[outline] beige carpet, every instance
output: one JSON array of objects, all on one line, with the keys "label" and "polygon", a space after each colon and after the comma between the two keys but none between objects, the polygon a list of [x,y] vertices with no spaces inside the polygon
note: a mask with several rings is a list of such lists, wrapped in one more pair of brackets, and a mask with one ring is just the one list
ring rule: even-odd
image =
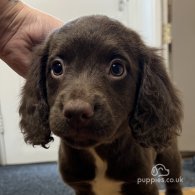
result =
[{"label": "beige carpet", "polygon": [[[182,195],[195,195],[195,188],[187,188],[189,189],[185,189],[183,190],[184,194]],[[160,195],[164,195],[163,191],[162,193],[161,191]]]}]

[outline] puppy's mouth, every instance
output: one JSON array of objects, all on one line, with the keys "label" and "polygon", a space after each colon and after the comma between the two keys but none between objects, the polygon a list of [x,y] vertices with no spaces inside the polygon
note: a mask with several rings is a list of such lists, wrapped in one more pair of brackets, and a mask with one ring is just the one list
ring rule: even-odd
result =
[{"label": "puppy's mouth", "polygon": [[[74,130],[72,129],[68,132],[72,132],[71,133],[64,135],[62,139],[66,142],[66,144],[72,147],[79,149],[83,149],[91,147],[95,147],[101,144],[109,136],[99,132],[106,132],[102,130],[96,131],[94,132],[93,130],[85,129],[78,129]],[[98,132],[101,134],[96,134]]]},{"label": "puppy's mouth", "polygon": [[72,137],[66,137],[64,141],[67,142],[65,143],[71,147],[79,149],[83,149],[97,146],[99,142],[96,140],[90,138],[86,138],[76,137],[78,138]]}]

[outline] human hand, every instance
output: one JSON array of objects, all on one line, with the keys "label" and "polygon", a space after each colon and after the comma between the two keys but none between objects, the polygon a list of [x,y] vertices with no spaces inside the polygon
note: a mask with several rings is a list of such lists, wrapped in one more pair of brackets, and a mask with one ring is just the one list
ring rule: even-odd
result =
[{"label": "human hand", "polygon": [[62,25],[62,21],[38,10],[32,8],[20,2],[17,2],[18,5],[7,11],[11,11],[10,12],[17,8],[18,10],[12,14],[10,25],[4,30],[3,34],[0,38],[0,58],[6,62],[10,67],[20,75],[24,77],[26,76],[29,67],[32,62],[33,48],[43,41],[49,32],[61,26]]}]

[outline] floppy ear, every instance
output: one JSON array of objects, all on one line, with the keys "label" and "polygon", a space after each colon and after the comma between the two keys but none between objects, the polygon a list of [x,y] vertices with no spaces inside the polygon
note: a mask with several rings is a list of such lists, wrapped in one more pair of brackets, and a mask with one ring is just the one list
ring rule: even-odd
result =
[{"label": "floppy ear", "polygon": [[22,97],[20,106],[19,111],[21,118],[20,124],[25,141],[26,142],[33,145],[41,145],[46,148],[46,144],[53,140],[49,126],[48,118],[49,114],[49,108],[47,102],[46,78],[46,63],[48,55],[47,52],[47,47],[44,45],[37,49],[34,56],[34,60],[27,76],[27,79],[22,92]]},{"label": "floppy ear", "polygon": [[140,72],[138,84],[137,98],[134,112],[134,116],[130,120],[130,125],[132,128],[134,137],[143,145],[147,147],[151,146],[157,149],[161,148],[168,145],[171,140],[177,135],[178,135],[181,129],[181,122],[182,114],[181,103],[177,95],[177,91],[172,84],[166,71],[162,59],[156,54],[154,49],[146,48],[147,49],[142,49],[141,60],[139,63]]}]

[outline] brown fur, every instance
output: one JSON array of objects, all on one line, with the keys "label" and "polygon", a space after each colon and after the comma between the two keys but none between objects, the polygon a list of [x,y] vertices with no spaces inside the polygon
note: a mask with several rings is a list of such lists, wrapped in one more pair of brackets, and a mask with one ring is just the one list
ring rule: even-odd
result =
[{"label": "brown fur", "polygon": [[[120,190],[123,195],[130,194],[158,195],[156,184],[138,185],[134,182],[138,178],[151,178],[151,170],[154,162],[164,164],[166,168],[170,169],[170,177],[176,178],[180,176],[180,157],[177,147],[176,136],[180,133],[182,112],[176,89],[173,86],[166,72],[162,59],[157,55],[155,50],[146,46],[137,34],[116,21],[103,16],[92,16],[80,18],[67,24],[53,33],[35,53],[35,59],[30,70],[23,90],[20,110],[22,131],[26,142],[35,145],[41,145],[45,148],[52,139],[51,131],[62,139],[59,154],[59,163],[62,176],[65,181],[75,188],[78,195],[94,194],[88,181],[95,179],[95,167],[93,158],[87,149],[93,147],[101,158],[108,163],[107,177],[119,181],[125,182]],[[56,78],[51,76],[51,65],[56,58],[61,60],[64,68],[64,73]],[[125,72],[122,76],[113,76],[110,72],[111,61],[118,59],[123,65]],[[167,183],[167,195],[181,195],[180,183]],[[82,118],[77,118],[82,111]]]}]

